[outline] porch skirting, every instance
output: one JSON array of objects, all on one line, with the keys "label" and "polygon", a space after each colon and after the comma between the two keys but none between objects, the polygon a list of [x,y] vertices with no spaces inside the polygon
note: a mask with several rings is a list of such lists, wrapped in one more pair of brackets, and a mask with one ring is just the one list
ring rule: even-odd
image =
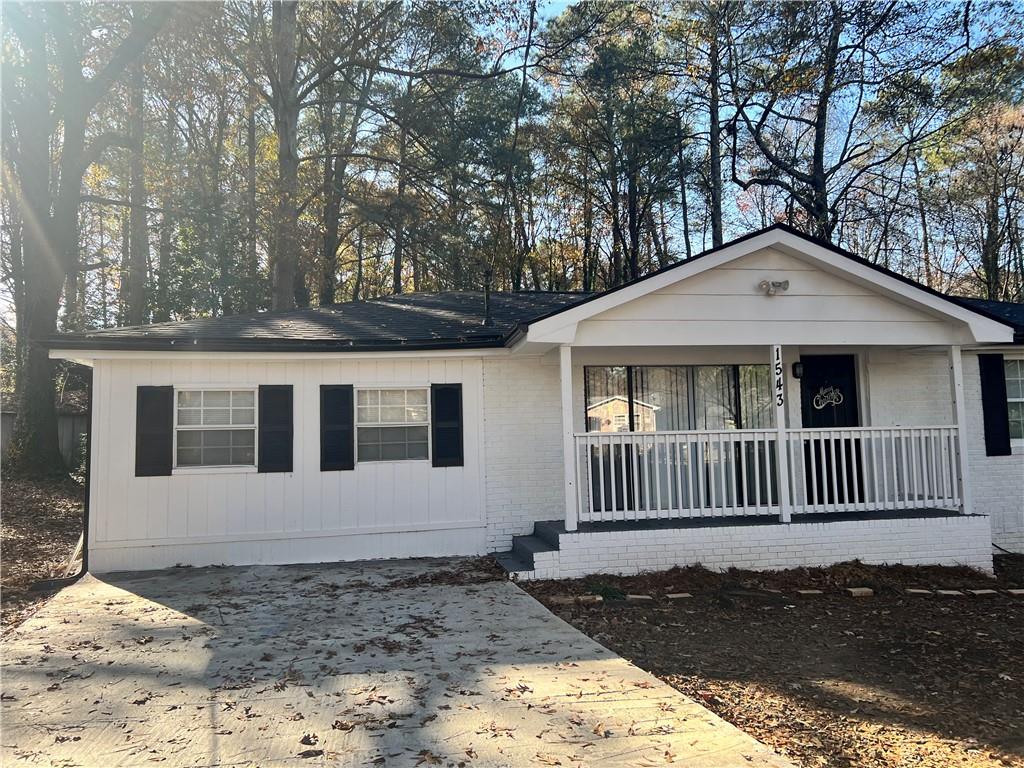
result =
[{"label": "porch skirting", "polygon": [[806,518],[789,523],[751,523],[735,519],[730,524],[699,527],[650,527],[631,530],[613,529],[558,532],[557,548],[533,553],[533,569],[517,572],[518,579],[576,578],[601,573],[628,575],[699,563],[713,570],[739,569],[766,570],[820,566],[856,559],[870,564],[963,565],[992,572],[991,523],[986,515],[926,514],[919,516],[823,520]]}]

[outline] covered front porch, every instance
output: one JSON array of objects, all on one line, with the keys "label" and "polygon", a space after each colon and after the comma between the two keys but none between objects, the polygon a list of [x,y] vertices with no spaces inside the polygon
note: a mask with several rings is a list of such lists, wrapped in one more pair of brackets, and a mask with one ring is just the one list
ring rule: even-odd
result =
[{"label": "covered front porch", "polygon": [[[756,363],[757,349],[701,348],[627,353],[626,360],[647,360],[658,364],[613,364],[616,353],[577,349],[567,345],[560,350],[561,379],[571,390],[563,393],[563,423],[572,425],[571,439],[565,438],[566,531],[584,524],[685,520],[692,522],[726,517],[773,518],[785,524],[795,516],[920,511],[972,512],[961,437],[965,411],[960,348],[870,349],[768,347],[761,350],[763,363]],[[871,363],[887,356],[918,367],[926,379],[920,383],[930,403],[917,391],[913,402],[871,403],[872,382],[885,395],[900,387],[884,380],[889,371]],[[945,392],[935,388],[935,371],[947,368]]]},{"label": "covered front porch", "polygon": [[842,250],[782,228],[752,235],[531,323],[516,350],[546,354],[558,364],[565,519],[538,523],[534,532],[513,542],[532,577],[640,570],[699,562],[724,567],[778,568],[860,558],[867,562],[964,563],[991,569],[989,520],[973,510],[965,438],[968,433],[962,346],[1009,340],[1013,332],[1003,324]]}]

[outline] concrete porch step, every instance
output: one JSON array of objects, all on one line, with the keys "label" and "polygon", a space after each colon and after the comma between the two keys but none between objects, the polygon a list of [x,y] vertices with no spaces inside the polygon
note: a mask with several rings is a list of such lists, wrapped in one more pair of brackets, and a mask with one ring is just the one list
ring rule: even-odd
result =
[{"label": "concrete porch step", "polygon": [[512,552],[521,560],[527,563],[531,569],[535,567],[535,555],[540,553],[556,551],[558,546],[553,546],[547,541],[536,535],[526,535],[513,537],[513,543]]},{"label": "concrete porch step", "polygon": [[541,539],[555,549],[559,549],[559,536],[566,533],[564,521],[543,521],[534,523],[534,530],[533,535]]},{"label": "concrete porch step", "polygon": [[527,573],[533,570],[533,566],[521,559],[518,555],[511,551],[493,554],[496,561],[509,575]]}]

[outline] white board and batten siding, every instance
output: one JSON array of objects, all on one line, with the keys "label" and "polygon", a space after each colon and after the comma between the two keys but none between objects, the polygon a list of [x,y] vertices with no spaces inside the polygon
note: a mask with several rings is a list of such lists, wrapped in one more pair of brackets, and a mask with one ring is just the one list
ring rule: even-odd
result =
[{"label": "white board and batten siding", "polygon": [[[178,359],[167,356],[145,359],[97,360],[94,368],[93,447],[90,505],[90,568],[96,572],[157,568],[185,564],[322,562],[397,557],[483,554],[486,548],[484,501],[482,360],[475,358],[298,359],[290,361],[243,359]],[[292,384],[294,396],[293,473],[263,473],[238,469],[194,470],[161,477],[135,477],[136,387],[145,385],[199,388],[206,386],[255,387],[262,384]],[[462,383],[464,466],[435,469],[430,461],[356,462],[355,470],[320,472],[320,384],[351,384],[357,387],[427,387],[432,383]]]}]

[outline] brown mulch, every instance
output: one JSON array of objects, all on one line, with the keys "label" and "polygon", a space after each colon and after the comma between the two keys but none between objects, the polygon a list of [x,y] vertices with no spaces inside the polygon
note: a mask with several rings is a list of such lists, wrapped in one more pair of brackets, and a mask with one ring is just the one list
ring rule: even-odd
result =
[{"label": "brown mulch", "polygon": [[10,629],[23,621],[53,594],[53,590],[40,592],[29,589],[38,581],[63,575],[63,571],[81,533],[84,495],[82,484],[69,478],[40,480],[10,478],[5,476],[0,484],[0,619],[4,630]]},{"label": "brown mulch", "polygon": [[[612,650],[659,677],[773,748],[799,766],[839,766],[951,768],[955,766],[1024,766],[1024,598],[1006,596],[972,597],[907,596],[905,588],[955,589],[1024,587],[1024,556],[998,558],[996,580],[966,568],[866,566],[855,561],[821,569],[798,569],[780,572],[712,572],[696,566],[632,577],[598,576],[572,581],[529,582],[521,585],[567,621]],[[851,598],[841,591],[848,586],[874,587],[874,598]],[[605,602],[565,604],[565,595],[602,594]],[[639,602],[616,600],[625,594],[650,594],[655,600]],[[797,597],[796,589],[822,589],[825,596]],[[675,592],[692,592],[693,598],[671,601],[663,596]]]}]

